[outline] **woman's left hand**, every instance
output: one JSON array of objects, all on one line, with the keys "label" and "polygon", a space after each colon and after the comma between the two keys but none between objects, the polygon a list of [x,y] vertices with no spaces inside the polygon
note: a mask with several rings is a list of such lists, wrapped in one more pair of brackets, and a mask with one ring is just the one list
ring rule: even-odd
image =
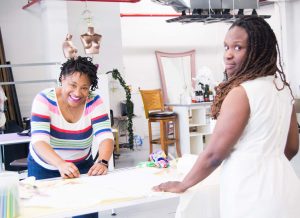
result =
[{"label": "woman's left hand", "polygon": [[96,163],[89,169],[88,174],[90,176],[103,175],[107,174],[108,171],[108,167],[103,164],[100,163]]}]

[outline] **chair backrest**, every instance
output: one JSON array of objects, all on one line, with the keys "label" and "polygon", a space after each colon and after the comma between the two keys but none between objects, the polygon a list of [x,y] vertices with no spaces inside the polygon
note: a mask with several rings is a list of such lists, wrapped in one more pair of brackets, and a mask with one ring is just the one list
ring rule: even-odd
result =
[{"label": "chair backrest", "polygon": [[163,95],[161,89],[147,90],[141,90],[140,88],[139,92],[140,91],[142,98],[142,99],[144,105],[145,115],[148,120],[150,110],[151,111],[162,111],[164,110],[164,106]]}]

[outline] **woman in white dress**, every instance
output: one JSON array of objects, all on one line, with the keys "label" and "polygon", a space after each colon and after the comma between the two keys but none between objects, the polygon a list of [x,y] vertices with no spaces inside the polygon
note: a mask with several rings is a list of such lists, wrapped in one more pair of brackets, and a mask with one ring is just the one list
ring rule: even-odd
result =
[{"label": "woman in white dress", "polygon": [[289,162],[297,153],[299,148],[299,140],[296,115],[293,105],[293,95],[279,61],[279,67],[277,63],[279,52],[276,37],[272,29],[264,19],[257,17],[249,17],[238,20],[232,24],[225,37],[224,44],[225,51],[224,56],[225,68],[228,80],[220,84],[216,89],[216,97],[212,107],[212,115],[217,121],[214,131],[207,147],[204,152],[200,154],[194,166],[182,181],[173,181],[161,184],[152,188],[156,191],[182,192],[206,178],[210,174],[222,163],[220,182],[220,214],[222,218],[300,218],[300,181]]}]

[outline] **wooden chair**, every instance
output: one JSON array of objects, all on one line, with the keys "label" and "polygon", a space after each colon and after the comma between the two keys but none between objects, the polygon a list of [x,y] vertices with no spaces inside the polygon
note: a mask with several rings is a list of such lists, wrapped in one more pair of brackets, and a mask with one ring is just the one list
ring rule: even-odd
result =
[{"label": "wooden chair", "polygon": [[[161,89],[149,90],[143,90],[139,89],[141,94],[145,112],[146,119],[148,119],[149,140],[150,150],[150,155],[153,151],[153,144],[160,144],[163,151],[168,155],[168,145],[175,144],[176,148],[177,156],[181,158],[181,153],[179,141],[179,127],[178,123],[177,114],[171,111],[165,111],[162,92]],[[159,122],[160,126],[160,137],[157,139],[153,139],[152,132],[152,123],[157,123],[155,122]],[[168,128],[171,123],[174,126],[172,135],[169,132],[169,128]]]}]

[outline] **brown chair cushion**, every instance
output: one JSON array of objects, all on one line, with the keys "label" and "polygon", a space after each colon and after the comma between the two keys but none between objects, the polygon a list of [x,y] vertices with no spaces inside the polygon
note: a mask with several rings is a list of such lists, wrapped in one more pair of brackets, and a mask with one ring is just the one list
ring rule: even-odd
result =
[{"label": "brown chair cushion", "polygon": [[171,111],[157,111],[155,112],[151,112],[149,113],[149,117],[156,117],[154,118],[163,117],[170,117],[176,115],[176,113]]}]

